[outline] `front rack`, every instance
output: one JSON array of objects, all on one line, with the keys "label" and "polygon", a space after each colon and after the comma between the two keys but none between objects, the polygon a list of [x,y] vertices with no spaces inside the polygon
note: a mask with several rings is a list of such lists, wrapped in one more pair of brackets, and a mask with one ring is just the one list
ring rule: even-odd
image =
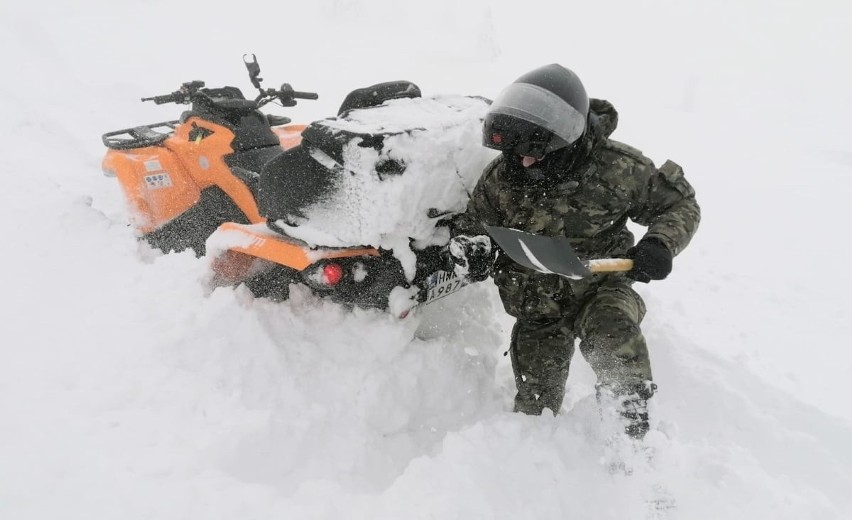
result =
[{"label": "front rack", "polygon": [[[111,149],[122,150],[140,148],[158,145],[167,139],[173,132],[179,121],[175,120],[139,126],[131,128],[114,131],[103,134],[102,138],[104,145]],[[159,128],[168,128],[169,130],[165,133],[155,130]]]}]

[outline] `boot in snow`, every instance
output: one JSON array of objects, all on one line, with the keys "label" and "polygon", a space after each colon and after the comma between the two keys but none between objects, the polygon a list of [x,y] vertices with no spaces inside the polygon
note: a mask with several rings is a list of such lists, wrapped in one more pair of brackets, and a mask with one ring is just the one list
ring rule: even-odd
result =
[{"label": "boot in snow", "polygon": [[656,384],[649,381],[630,386],[614,387],[608,387],[600,384],[596,387],[599,404],[603,407],[603,400],[610,400],[615,403],[619,414],[626,422],[624,430],[627,435],[634,439],[641,440],[649,430],[648,400],[652,397],[657,388]]}]

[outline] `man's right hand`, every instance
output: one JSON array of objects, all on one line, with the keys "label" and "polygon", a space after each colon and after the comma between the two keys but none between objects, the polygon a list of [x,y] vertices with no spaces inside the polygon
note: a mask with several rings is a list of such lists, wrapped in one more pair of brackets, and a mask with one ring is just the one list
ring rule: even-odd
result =
[{"label": "man's right hand", "polygon": [[453,264],[453,270],[456,275],[474,282],[482,281],[488,278],[494,258],[491,238],[487,235],[479,235],[475,236],[459,235],[451,239],[448,245],[448,251]]}]

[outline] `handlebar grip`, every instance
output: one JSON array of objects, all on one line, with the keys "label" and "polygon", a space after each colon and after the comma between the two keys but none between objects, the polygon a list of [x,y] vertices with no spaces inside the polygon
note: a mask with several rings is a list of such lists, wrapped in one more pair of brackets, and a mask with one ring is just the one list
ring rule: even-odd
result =
[{"label": "handlebar grip", "polygon": [[293,91],[292,97],[294,98],[312,100],[318,100],[318,93],[307,92]]},{"label": "handlebar grip", "polygon": [[178,103],[182,102],[185,96],[182,92],[178,91],[170,94],[150,97],[146,98],[142,98],[142,101],[153,101],[157,105],[169,103]]},{"label": "handlebar grip", "polygon": [[173,94],[158,96],[154,96],[153,100],[157,105],[162,104],[176,102],[179,97],[173,93]]}]

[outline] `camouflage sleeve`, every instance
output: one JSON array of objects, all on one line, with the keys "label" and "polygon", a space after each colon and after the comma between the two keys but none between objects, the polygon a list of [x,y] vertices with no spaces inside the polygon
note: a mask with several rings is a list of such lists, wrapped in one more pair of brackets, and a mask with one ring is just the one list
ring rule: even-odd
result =
[{"label": "camouflage sleeve", "polygon": [[658,239],[675,255],[679,254],[689,243],[697,228],[700,221],[700,209],[695,198],[695,191],[686,179],[682,167],[671,161],[667,161],[657,170],[651,162],[645,167],[650,168],[647,184],[641,189],[630,217],[633,221],[648,228],[645,236]]},{"label": "camouflage sleeve", "polygon": [[488,165],[472,193],[465,212],[455,217],[452,223],[452,236],[464,235],[473,236],[487,234],[484,225],[501,225],[501,220],[497,205],[494,202],[496,196],[490,192],[494,183],[490,182],[502,161],[499,157]]}]

